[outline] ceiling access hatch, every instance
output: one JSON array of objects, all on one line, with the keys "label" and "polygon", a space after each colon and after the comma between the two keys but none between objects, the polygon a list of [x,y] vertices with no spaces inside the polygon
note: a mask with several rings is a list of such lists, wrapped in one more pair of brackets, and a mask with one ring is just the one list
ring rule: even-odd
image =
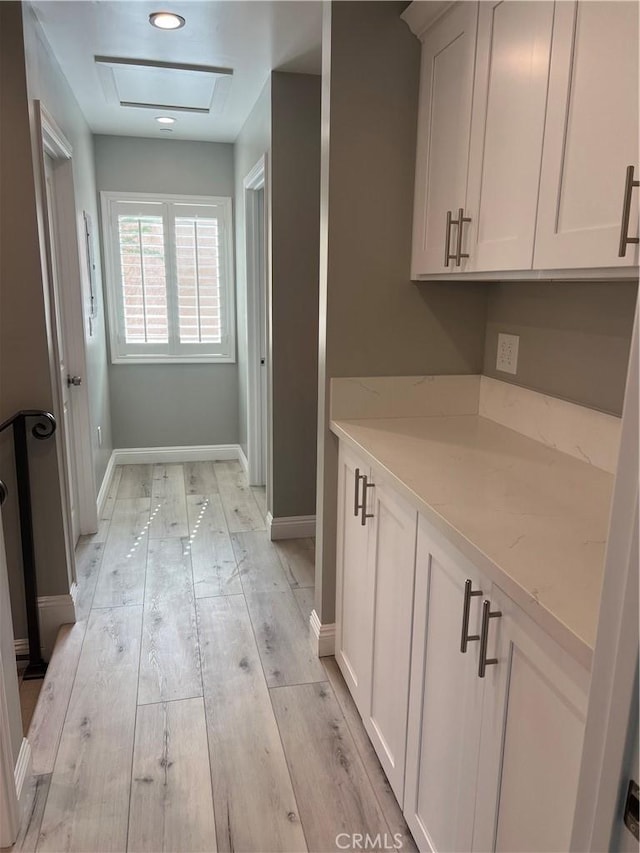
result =
[{"label": "ceiling access hatch", "polygon": [[107,101],[125,107],[156,109],[208,114],[221,112],[231,84],[233,70],[228,68],[116,57],[94,56]]}]

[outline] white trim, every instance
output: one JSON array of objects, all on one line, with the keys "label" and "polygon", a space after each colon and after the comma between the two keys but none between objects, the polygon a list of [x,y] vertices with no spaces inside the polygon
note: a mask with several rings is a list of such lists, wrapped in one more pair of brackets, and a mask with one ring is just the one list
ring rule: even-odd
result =
[{"label": "white trim", "polygon": [[97,498],[96,502],[97,510],[97,518],[100,519],[104,510],[110,489],[115,467],[114,452],[112,452],[109,458]]},{"label": "white trim", "polygon": [[26,638],[14,639],[14,650],[16,657],[23,655],[28,655],[29,651],[29,641]]},{"label": "white trim", "polygon": [[270,511],[266,517],[267,532],[270,540],[274,540],[304,538],[315,537],[316,533],[316,515],[309,516],[283,517],[274,518]]},{"label": "white trim", "polygon": [[[20,817],[16,793],[15,778],[10,725],[4,673],[4,665],[0,649],[0,848],[9,847],[15,842],[19,829]],[[15,666],[14,661],[9,661],[6,666]]]},{"label": "white trim", "polygon": [[311,640],[318,657],[333,656],[335,652],[336,624],[332,623],[322,625],[315,609],[311,611],[310,621],[310,626]]},{"label": "white trim", "polygon": [[[265,339],[265,353],[260,353],[262,312],[266,314],[267,236],[266,232],[267,212],[267,170],[266,155],[263,154],[258,160],[243,180],[244,222],[244,240],[246,256],[247,357],[247,424],[248,478],[251,485],[264,485],[266,478],[266,425],[263,421],[263,380],[267,381],[260,358],[268,359],[267,335]],[[262,245],[259,239],[259,220],[255,194],[259,189],[263,190],[263,222]]]},{"label": "white trim", "polygon": [[[38,596],[38,607],[42,654],[45,660],[50,660],[55,644],[59,629],[64,624],[72,624],[76,622],[75,604],[73,594],[70,592],[66,594],[51,596]],[[72,590],[76,589],[74,584]]]},{"label": "white trim", "polygon": [[229,444],[225,445],[181,446],[113,449],[112,457],[114,465],[181,463],[203,461],[220,461],[237,460],[242,463],[242,450],[238,444]]},{"label": "white trim", "polygon": [[31,778],[33,770],[32,759],[32,750],[31,745],[27,738],[23,737],[17,761],[15,767],[14,773],[16,793],[18,801],[18,806],[19,814],[22,816],[29,790],[29,782]]},{"label": "white trim", "polygon": [[[100,197],[105,270],[104,287],[106,298],[111,364],[185,363],[236,363],[235,292],[232,200],[230,196],[201,196],[120,191],[100,191]],[[153,213],[163,217],[165,264],[169,340],[154,352],[145,352],[146,344],[126,344],[124,339],[122,294],[120,285],[120,264],[119,241],[113,227],[118,205],[135,205],[136,202],[156,203],[159,209]],[[220,289],[222,340],[220,344],[181,344],[178,339],[177,275],[174,232],[175,205],[207,206],[214,208],[220,235],[221,266],[220,271],[223,283]]]},{"label": "white trim", "polygon": [[243,449],[239,444],[238,449],[238,459],[243,468],[244,472],[248,475],[249,467],[249,463],[246,455]]},{"label": "white trim", "polygon": [[635,320],[626,389],[619,460],[613,495],[602,587],[602,594],[594,653],[584,743],[570,851],[597,851],[613,849],[622,819],[621,802],[629,779],[623,777],[629,725],[637,687],[638,651],[638,579],[639,441],[640,307],[636,306]]}]

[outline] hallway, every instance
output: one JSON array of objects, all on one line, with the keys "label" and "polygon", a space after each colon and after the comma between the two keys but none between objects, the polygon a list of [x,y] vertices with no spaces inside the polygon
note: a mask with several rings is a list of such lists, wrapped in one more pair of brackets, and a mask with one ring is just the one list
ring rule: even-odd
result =
[{"label": "hallway", "polygon": [[14,849],[22,851],[289,851],[350,849],[352,834],[379,836],[375,848],[416,849],[333,658],[317,659],[308,640],[308,621],[313,606],[314,542],[310,539],[270,542],[266,535],[264,490],[249,488],[239,462],[125,466],[117,468],[98,534],[82,539],[77,550],[77,625],[64,627],[30,728],[35,778],[29,817]]}]

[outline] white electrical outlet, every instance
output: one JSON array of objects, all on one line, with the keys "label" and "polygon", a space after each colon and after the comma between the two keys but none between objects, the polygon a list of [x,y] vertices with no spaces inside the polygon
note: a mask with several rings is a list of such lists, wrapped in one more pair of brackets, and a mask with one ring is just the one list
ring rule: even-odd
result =
[{"label": "white electrical outlet", "polygon": [[102,431],[101,426],[97,427],[98,447],[102,447]]},{"label": "white electrical outlet", "polygon": [[517,367],[519,343],[519,336],[499,333],[498,338],[496,370],[516,375],[517,371]]}]

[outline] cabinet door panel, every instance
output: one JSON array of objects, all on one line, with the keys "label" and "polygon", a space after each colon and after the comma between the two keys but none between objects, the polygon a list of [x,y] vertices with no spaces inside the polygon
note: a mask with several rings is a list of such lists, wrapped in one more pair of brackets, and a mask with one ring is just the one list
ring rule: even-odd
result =
[{"label": "cabinet door panel", "polygon": [[[367,548],[368,528],[361,525],[360,516],[354,515],[355,470],[360,467],[360,473],[369,475],[369,470],[356,456],[340,444],[339,459],[338,498],[336,630],[336,659],[361,714],[365,713],[369,695],[371,659],[371,589],[373,585],[368,573],[367,560]],[[362,496],[362,484],[358,490]]]},{"label": "cabinet door panel", "polygon": [[[404,814],[420,849],[436,851],[469,851],[472,841],[477,764],[481,721],[483,682],[476,677],[478,642],[470,641],[465,655],[460,650],[465,579],[471,578],[474,590],[488,591],[478,573],[454,553],[447,553],[436,546],[430,536],[427,524],[420,517],[417,553],[410,705]],[[471,599],[469,633],[479,635],[480,596]]]},{"label": "cabinet door panel", "polygon": [[[446,213],[451,210],[455,219],[459,207],[464,205],[467,173],[477,19],[477,3],[461,2],[443,16],[426,35],[422,49],[413,240],[412,278],[422,274],[445,272],[444,254],[445,247]],[[452,253],[456,235],[452,226]]]},{"label": "cabinet door panel", "polygon": [[478,777],[479,781],[474,836],[474,851],[556,851],[569,849],[583,741],[589,676],[495,586],[490,595],[492,610],[499,610],[503,616],[491,620],[488,657],[497,657],[499,664],[487,668]]},{"label": "cabinet door panel", "polygon": [[372,630],[373,642],[370,707],[364,723],[398,801],[403,799],[411,643],[411,635],[417,516],[417,512],[384,484],[376,483],[373,502],[369,551],[369,580],[375,587]]},{"label": "cabinet door panel", "polygon": [[[628,246],[626,258],[618,258],[618,249],[626,169],[628,165],[638,166],[638,3],[595,0],[591,2],[556,3],[548,104],[534,263],[538,269],[628,266],[638,264],[638,246]],[[638,236],[638,189],[634,191],[629,235]]]},{"label": "cabinet door panel", "polygon": [[467,200],[467,213],[472,219],[462,245],[470,256],[462,270],[467,271],[530,269],[532,265],[538,190],[544,128],[554,6],[553,2],[517,2],[502,0],[482,3],[480,7]]}]

